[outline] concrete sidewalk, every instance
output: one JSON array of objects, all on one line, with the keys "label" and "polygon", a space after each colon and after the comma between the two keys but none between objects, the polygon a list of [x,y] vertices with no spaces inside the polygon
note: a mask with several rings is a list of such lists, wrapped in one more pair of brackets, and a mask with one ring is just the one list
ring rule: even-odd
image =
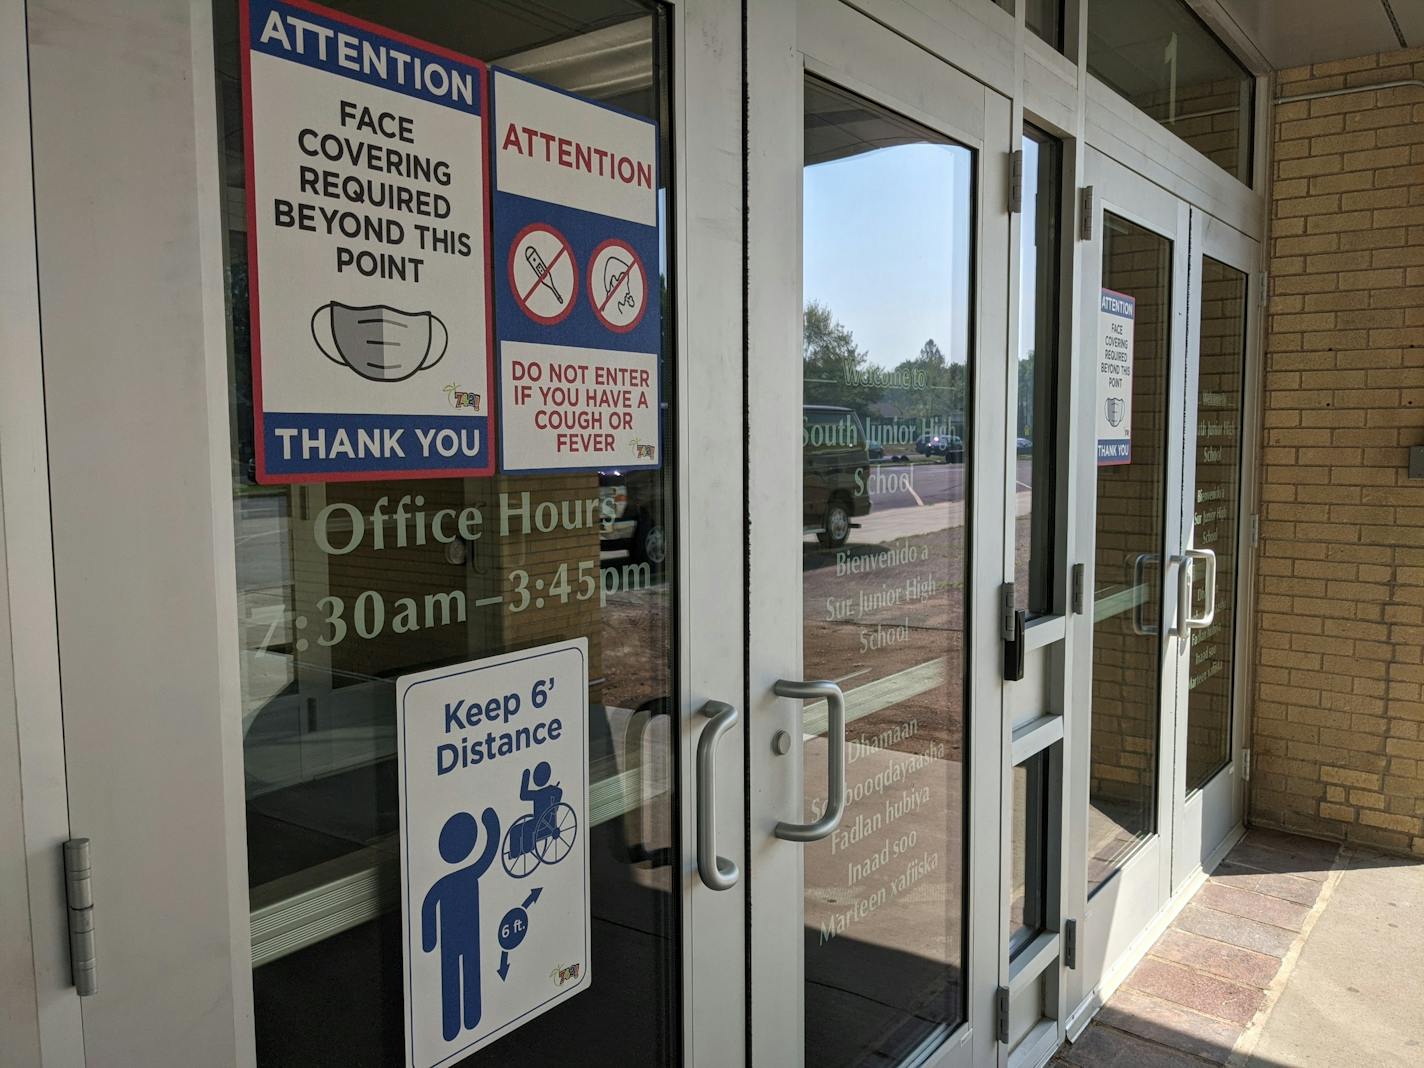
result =
[{"label": "concrete sidewalk", "polygon": [[1242,1064],[1254,1068],[1286,1065],[1307,1068],[1357,1064],[1377,1068],[1424,1065],[1424,864],[1367,852],[1346,850],[1324,908],[1305,941],[1276,1002],[1257,1029],[1238,1047]]},{"label": "concrete sidewalk", "polygon": [[1252,831],[1227,857],[1074,1044],[1065,1045],[1054,1063],[1075,1068],[1202,1068],[1211,1064],[1239,1068],[1322,1068],[1356,1064],[1377,1068],[1424,1065],[1424,864],[1269,831]]}]

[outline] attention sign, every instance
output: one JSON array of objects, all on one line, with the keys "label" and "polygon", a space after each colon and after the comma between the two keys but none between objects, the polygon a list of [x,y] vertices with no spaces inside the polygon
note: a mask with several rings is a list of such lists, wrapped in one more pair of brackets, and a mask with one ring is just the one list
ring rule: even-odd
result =
[{"label": "attention sign", "polygon": [[1102,288],[1100,295],[1098,370],[1098,408],[1096,418],[1097,460],[1099,466],[1119,465],[1131,463],[1131,427],[1133,352],[1135,317],[1135,297]]},{"label": "attention sign", "polygon": [[658,467],[661,462],[659,355],[661,347],[661,313],[658,280],[657,125],[646,120],[497,69],[492,72],[493,116],[490,131],[494,194],[494,261],[499,360],[501,470],[514,473]]},{"label": "attention sign", "polygon": [[249,260],[257,480],[264,483],[480,475],[492,473],[492,339],[486,256],[489,220],[485,131],[487,71],[478,61],[299,0],[242,0]]}]

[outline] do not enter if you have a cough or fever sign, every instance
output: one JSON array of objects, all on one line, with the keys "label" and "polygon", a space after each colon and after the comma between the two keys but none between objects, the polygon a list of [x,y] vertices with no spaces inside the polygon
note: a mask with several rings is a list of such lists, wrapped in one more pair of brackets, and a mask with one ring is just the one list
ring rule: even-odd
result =
[{"label": "do not enter if you have a cough or fever sign", "polygon": [[657,127],[651,122],[496,69],[493,73],[491,130],[500,410],[500,469],[521,473],[658,467],[662,455],[658,355],[661,345],[661,306],[655,274],[658,254],[656,157]]}]

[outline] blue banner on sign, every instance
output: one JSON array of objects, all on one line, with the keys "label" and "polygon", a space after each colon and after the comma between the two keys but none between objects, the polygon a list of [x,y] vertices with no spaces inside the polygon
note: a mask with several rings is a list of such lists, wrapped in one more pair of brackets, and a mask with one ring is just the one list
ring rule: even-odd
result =
[{"label": "blue banner on sign", "polygon": [[1131,444],[1130,439],[1113,440],[1107,439],[1099,439],[1097,446],[1097,457],[1099,466],[1103,466],[1119,464],[1127,464],[1131,462]]},{"label": "blue banner on sign", "polygon": [[314,5],[285,3],[278,0],[248,0],[250,47],[256,51],[476,115],[481,113],[483,65],[455,53],[436,50],[382,28],[367,26]]},{"label": "blue banner on sign", "polygon": [[275,476],[306,476],[334,480],[368,476],[373,472],[440,475],[487,466],[490,455],[488,417],[467,414],[446,416],[332,413],[294,413],[264,412],[263,435],[266,471]]},{"label": "blue banner on sign", "polygon": [[1132,320],[1135,316],[1135,297],[1106,289],[1102,289],[1100,295],[1100,311]]}]

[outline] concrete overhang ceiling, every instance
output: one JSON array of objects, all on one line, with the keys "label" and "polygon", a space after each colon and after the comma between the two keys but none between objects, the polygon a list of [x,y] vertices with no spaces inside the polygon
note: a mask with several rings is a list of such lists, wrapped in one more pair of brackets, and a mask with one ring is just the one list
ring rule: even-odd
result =
[{"label": "concrete overhang ceiling", "polygon": [[1272,69],[1280,69],[1424,45],[1424,0],[1206,0],[1195,0],[1193,7],[1215,7],[1256,47]]}]

